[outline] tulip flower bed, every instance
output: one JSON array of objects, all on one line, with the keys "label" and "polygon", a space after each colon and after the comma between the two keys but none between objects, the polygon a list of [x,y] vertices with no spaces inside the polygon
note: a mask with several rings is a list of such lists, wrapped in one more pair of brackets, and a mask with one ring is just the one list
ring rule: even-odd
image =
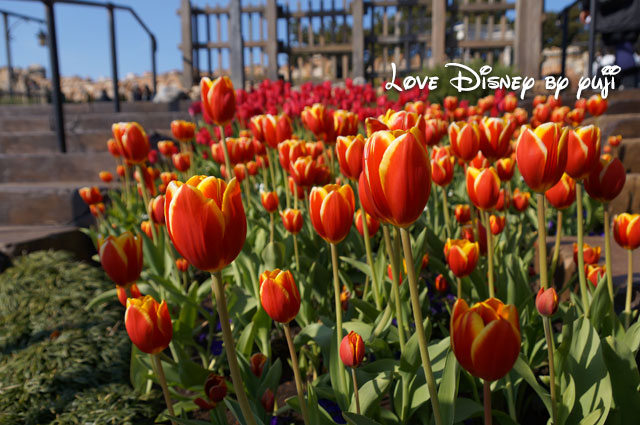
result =
[{"label": "tulip flower bed", "polygon": [[[605,244],[606,266],[594,266],[590,247],[577,257],[578,274],[565,285],[553,280],[559,246],[547,254],[545,229],[551,220],[558,234],[576,234],[580,248],[585,231],[603,225],[607,240],[612,239],[608,204],[623,188],[625,176],[620,160],[601,154],[600,130],[594,125],[579,127],[587,112],[597,117],[606,110],[606,101],[596,96],[569,109],[553,99],[536,98],[530,118],[513,94],[497,93],[468,106],[449,96],[439,105],[407,97],[379,117],[374,106],[356,113],[316,103],[295,112],[283,97],[271,115],[252,115],[244,110],[251,93],[237,97],[228,78],[201,82],[202,101],[190,108],[195,122],[175,121],[170,124],[175,141],[160,142],[156,153],[138,123],[115,123],[109,149],[119,163],[120,189],[109,191],[107,207],[100,191],[88,187],[80,192],[98,220],[89,232],[99,252],[97,259],[117,287],[95,298],[89,309],[117,296],[127,312],[121,311],[132,344],[131,384],[143,394],[155,381],[162,390],[167,409],[161,418],[177,424],[225,423],[232,418],[243,424],[291,423],[412,424],[475,422],[576,424],[631,423],[640,409],[639,376],[636,357],[640,344],[640,326],[631,309],[631,279],[623,312],[614,302],[609,243]],[[615,240],[630,252],[640,245],[640,216],[623,214],[613,219]]]}]

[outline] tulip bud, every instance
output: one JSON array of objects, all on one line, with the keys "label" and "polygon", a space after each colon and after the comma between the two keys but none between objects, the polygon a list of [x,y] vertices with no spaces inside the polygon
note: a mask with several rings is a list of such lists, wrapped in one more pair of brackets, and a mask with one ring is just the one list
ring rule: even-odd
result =
[{"label": "tulip bud", "polygon": [[425,253],[422,258],[421,263],[421,270],[423,270],[428,267],[429,261],[430,258],[428,253]]},{"label": "tulip bud", "polygon": [[556,292],[554,288],[549,288],[545,290],[544,288],[540,288],[535,301],[536,307],[540,315],[549,317],[553,315],[557,310],[558,306],[558,297]]},{"label": "tulip bud", "polygon": [[589,264],[585,265],[585,269],[586,278],[591,282],[594,287],[597,287],[600,280],[605,276],[606,272],[606,265],[599,265]]},{"label": "tulip bud", "polygon": [[262,306],[270,317],[274,320],[281,323],[288,323],[296,317],[300,308],[300,294],[290,271],[281,271],[279,268],[272,271],[264,271],[260,276],[260,298]]},{"label": "tulip bud", "polygon": [[456,219],[459,224],[464,224],[468,223],[471,219],[471,210],[469,206],[470,205],[465,205],[459,204],[455,206],[454,214]]},{"label": "tulip bud", "polygon": [[500,184],[500,180],[495,169],[491,167],[481,170],[472,167],[468,167],[466,177],[466,185],[469,198],[476,207],[483,210],[489,210],[494,208],[499,198]]},{"label": "tulip bud", "polygon": [[145,220],[141,222],[140,227],[142,231],[149,239],[153,240],[153,232],[151,226],[151,221],[149,220]]},{"label": "tulip bud", "polygon": [[354,368],[360,366],[363,360],[365,352],[365,346],[362,337],[354,331],[350,331],[343,339],[340,345],[339,351],[340,357],[345,366]]},{"label": "tulip bud", "polygon": [[505,216],[501,216],[491,215],[490,218],[490,228],[492,235],[496,235],[500,234],[503,230],[505,226],[506,221],[506,217]]},{"label": "tulip bud", "polygon": [[517,187],[513,193],[512,199],[514,207],[518,212],[524,212],[528,208],[531,195],[529,192],[521,192]]},{"label": "tulip bud", "polygon": [[267,358],[264,354],[260,353],[256,353],[251,356],[250,361],[250,365],[252,373],[258,378],[262,376],[263,370],[267,360]]},{"label": "tulip bud", "polygon": [[142,126],[135,122],[121,122],[112,125],[112,130],[115,142],[120,153],[128,164],[139,164],[147,161],[150,150],[150,146],[148,138]]},{"label": "tulip bud", "polygon": [[449,136],[451,144],[451,150],[454,156],[466,162],[472,160],[476,155],[480,146],[480,134],[477,125],[474,123],[460,122],[452,122],[448,129]]},{"label": "tulip bud", "polygon": [[[598,246],[591,246],[584,242],[583,251],[584,265],[597,264],[599,261],[601,253],[601,248]],[[578,265],[578,247],[575,242],[573,245],[573,255],[574,263]]]},{"label": "tulip bud", "polygon": [[268,213],[272,213],[278,210],[279,202],[277,193],[274,191],[270,192],[261,192],[260,197],[261,195],[261,202],[263,206]]},{"label": "tulip bud", "polygon": [[[365,213],[366,220],[368,232],[369,237],[373,237],[377,232],[380,225],[378,220],[369,215]],[[358,208],[355,215],[355,221],[356,227],[361,236],[364,237],[364,232],[362,220],[362,216],[363,210]]]},{"label": "tulip bud", "polygon": [[157,224],[164,224],[165,220],[164,211],[165,197],[164,195],[160,195],[150,200],[148,208],[148,213],[150,220]]},{"label": "tulip bud", "polygon": [[438,275],[435,280],[435,288],[438,292],[443,293],[447,291],[449,286],[448,283],[445,278],[442,274],[438,274]]},{"label": "tulip bud", "polygon": [[126,170],[124,166],[120,165],[119,164],[116,168],[117,173],[120,178],[124,177],[125,175]]},{"label": "tulip bud", "polygon": [[348,310],[349,305],[349,301],[351,297],[351,294],[344,284],[341,292],[340,295],[340,301],[342,310],[345,312]]},{"label": "tulip bud", "polygon": [[99,173],[99,177],[102,181],[106,183],[110,183],[113,179],[113,176],[111,172],[107,171],[100,171]]},{"label": "tulip bud", "polygon": [[104,215],[106,209],[104,203],[100,202],[95,204],[89,205],[91,215],[95,217],[99,217],[103,215]]},{"label": "tulip bud", "polygon": [[479,244],[465,239],[456,240],[452,239],[448,239],[445,245],[444,250],[445,257],[450,269],[456,277],[461,277],[468,276],[475,269],[479,256]]},{"label": "tulip bud", "polygon": [[640,247],[640,214],[633,214],[623,213],[615,217],[613,221],[613,232],[614,238],[619,245],[624,248],[629,250],[633,250]]},{"label": "tulip bud", "polygon": [[91,187],[83,187],[78,190],[80,196],[87,205],[90,205],[102,202],[103,198],[99,188],[95,186]]},{"label": "tulip bud", "polygon": [[516,153],[517,165],[526,184],[535,192],[544,192],[555,185],[560,179],[565,170],[567,159],[567,129],[562,130],[558,124],[552,123],[545,123],[533,130],[523,127],[517,144]]},{"label": "tulip bud", "polygon": [[142,298],[129,298],[127,301],[127,309],[125,315],[125,326],[130,338],[136,347],[143,352],[150,354],[157,354],[166,349],[171,341],[173,333],[172,324],[167,305],[164,300],[159,304],[150,294]]},{"label": "tulip bud", "polygon": [[507,182],[511,180],[513,176],[515,168],[515,160],[510,156],[505,158],[502,158],[496,161],[496,170],[501,181],[503,182]]},{"label": "tulip bud", "polygon": [[275,396],[273,392],[270,388],[267,388],[264,393],[260,400],[262,406],[267,413],[270,414],[273,410],[275,402]]},{"label": "tulip bud", "polygon": [[337,185],[327,185],[323,187],[314,187],[311,192],[309,199],[309,212],[312,225],[318,234],[324,239],[330,243],[336,244],[342,241],[348,234],[350,230],[355,207],[355,201],[352,188],[348,185],[341,186]]},{"label": "tulip bud", "polygon": [[594,116],[599,116],[603,114],[606,110],[608,106],[608,100],[604,99],[598,94],[594,94],[587,100],[586,107],[589,113]]},{"label": "tulip bud", "polygon": [[603,155],[600,160],[585,179],[584,184],[585,189],[592,198],[600,202],[609,202],[616,198],[623,189],[626,179],[626,173],[624,167],[618,158],[613,158],[609,155]]},{"label": "tulip bud", "polygon": [[622,140],[622,136],[620,135],[617,135],[613,136],[609,136],[608,140],[608,144],[613,147],[615,147],[619,146]]},{"label": "tulip bud", "polygon": [[178,171],[182,172],[186,172],[191,166],[191,157],[189,153],[177,153],[172,156],[172,161],[174,166]]},{"label": "tulip bud", "polygon": [[303,217],[301,211],[297,209],[288,208],[280,213],[284,228],[290,233],[295,234],[299,233],[302,227],[303,223]]},{"label": "tulip bud", "polygon": [[119,236],[109,236],[106,238],[99,237],[98,242],[98,251],[101,264],[108,276],[119,286],[125,287],[133,283],[139,278],[142,268],[143,262],[142,239],[129,232],[125,232]]},{"label": "tulip bud", "polygon": [[568,142],[568,151],[566,167],[566,173],[576,180],[581,180],[589,175],[595,166],[600,156],[600,129],[594,125],[590,125],[569,131]]},{"label": "tulip bud", "polygon": [[362,161],[365,142],[364,138],[361,134],[356,136],[338,136],[335,148],[341,172],[347,178],[354,180],[358,179],[362,170],[363,161]]},{"label": "tulip bud", "polygon": [[178,258],[176,261],[176,266],[179,271],[184,273],[184,272],[188,271],[189,264],[187,260],[183,258]]},{"label": "tulip bud", "polygon": [[222,76],[212,81],[206,77],[202,78],[200,85],[201,91],[201,97],[204,114],[208,118],[215,124],[219,126],[224,126],[232,120],[236,111],[236,94],[231,80],[226,76]]},{"label": "tulip bud", "polygon": [[443,148],[434,147],[432,153],[432,158],[430,162],[432,171],[432,179],[434,183],[442,187],[447,186],[453,180],[454,174],[454,170],[455,158],[449,154],[449,149],[443,147]]}]

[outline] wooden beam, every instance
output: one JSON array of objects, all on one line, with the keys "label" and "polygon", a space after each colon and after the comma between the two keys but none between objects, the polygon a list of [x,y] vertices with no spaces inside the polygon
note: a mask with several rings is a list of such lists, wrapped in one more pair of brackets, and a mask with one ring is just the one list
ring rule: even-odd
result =
[{"label": "wooden beam", "polygon": [[445,50],[446,20],[446,0],[432,0],[432,19],[431,48],[433,63],[430,65],[443,64],[446,60]]},{"label": "wooden beam", "polygon": [[[459,12],[464,13],[473,13],[496,12],[501,12],[509,10],[516,8],[516,4],[512,3],[469,3],[457,5]],[[536,0],[528,0],[532,3],[536,3]]]},{"label": "wooden beam", "polygon": [[[267,78],[275,81],[278,77],[278,72],[277,57],[278,51],[277,28],[277,23],[278,13],[276,0],[267,0],[265,13],[267,25],[267,37],[266,52],[268,59],[267,74]],[[261,29],[261,39],[262,37],[262,27]]]},{"label": "wooden beam", "polygon": [[308,54],[347,54],[352,53],[352,43],[337,43],[335,44],[327,44],[323,46],[319,46],[317,45],[313,46],[291,47],[291,53],[295,55]]},{"label": "wooden beam", "polygon": [[229,18],[228,22],[229,36],[228,38],[230,46],[229,63],[230,77],[235,89],[244,89],[244,84],[245,78],[244,71],[244,55],[241,19],[241,0],[229,0]]},{"label": "wooden beam", "polygon": [[181,42],[180,46],[182,57],[182,64],[183,70],[182,81],[184,86],[187,91],[190,90],[193,84],[193,47],[191,19],[191,6],[189,0],[181,0],[179,12],[181,21]]},{"label": "wooden beam", "polygon": [[[364,78],[364,31],[363,27],[364,9],[363,0],[353,0],[352,5],[353,22],[352,33],[352,67],[353,71],[352,74],[353,78]],[[346,70],[342,71],[347,75],[346,74]]]},{"label": "wooden beam", "polygon": [[522,74],[531,77],[538,78],[540,73],[540,64],[542,44],[542,16],[543,2],[539,2],[527,0],[517,0],[516,5],[515,34],[515,65]]}]

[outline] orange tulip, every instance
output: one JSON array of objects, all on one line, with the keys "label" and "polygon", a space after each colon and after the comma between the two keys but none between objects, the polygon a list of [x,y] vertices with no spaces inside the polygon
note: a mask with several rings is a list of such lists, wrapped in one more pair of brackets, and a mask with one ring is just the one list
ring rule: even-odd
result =
[{"label": "orange tulip", "polygon": [[193,176],[185,183],[173,181],[169,184],[166,192],[165,209],[166,229],[177,251],[195,267],[208,272],[216,272],[221,270],[235,259],[241,250],[246,236],[246,219],[241,197],[240,187],[234,177],[228,184],[223,180],[214,177],[200,176]]},{"label": "orange tulip", "polygon": [[[583,249],[583,256],[585,265],[592,265],[597,264],[600,258],[601,252],[601,247],[597,246],[591,246],[584,242]],[[578,265],[578,247],[575,242],[573,245],[573,255],[574,263]]]},{"label": "orange tulip", "polygon": [[549,203],[555,208],[559,210],[565,209],[572,205],[576,198],[576,181],[567,174],[565,172],[559,182],[554,186],[545,192],[545,196]]},{"label": "orange tulip", "polygon": [[503,230],[505,226],[506,222],[506,218],[505,216],[501,216],[491,215],[490,218],[490,228],[492,235],[496,235],[500,234]]},{"label": "orange tulip", "polygon": [[323,187],[314,187],[310,194],[309,204],[311,223],[318,234],[324,239],[330,243],[336,244],[342,241],[348,234],[350,230],[355,207],[355,201],[353,191],[349,185],[342,186],[329,184]]},{"label": "orange tulip", "polygon": [[175,172],[163,172],[160,174],[160,178],[163,184],[167,185],[172,181],[177,180],[177,176]]},{"label": "orange tulip", "polygon": [[351,294],[349,290],[343,284],[342,292],[341,290],[340,297],[341,308],[345,313],[348,309],[349,305],[349,301],[351,297]]},{"label": "orange tulip", "polygon": [[496,118],[484,117],[481,121],[478,128],[479,132],[479,147],[485,157],[492,161],[494,161],[505,156],[509,150],[511,137],[513,133],[514,128],[510,125],[510,121],[503,118]]},{"label": "orange tulip", "polygon": [[290,171],[290,163],[294,162],[300,157],[308,155],[306,151],[306,145],[304,141],[297,140],[293,139],[288,139],[279,143],[277,146],[279,161],[282,167],[286,171]]},{"label": "orange tulip", "polygon": [[503,103],[503,107],[504,111],[509,112],[513,111],[516,107],[518,102],[516,96],[512,94],[507,94],[504,98]]},{"label": "orange tulip", "polygon": [[340,357],[345,366],[355,368],[361,365],[364,358],[365,350],[364,342],[361,336],[354,331],[350,331],[342,340],[339,350]]},{"label": "orange tulip", "polygon": [[182,172],[186,172],[190,168],[191,164],[191,158],[190,153],[177,153],[172,156],[172,160],[173,164],[178,171]]},{"label": "orange tulip", "polygon": [[103,216],[106,210],[104,203],[101,202],[89,205],[90,212],[94,217],[98,217]]},{"label": "orange tulip", "polygon": [[120,165],[119,164],[116,168],[117,173],[119,177],[124,177],[125,175],[125,170],[126,170],[124,166]]},{"label": "orange tulip", "polygon": [[247,172],[248,172],[250,176],[254,176],[258,174],[259,170],[259,166],[257,165],[256,161],[250,161],[246,163]]},{"label": "orange tulip", "polygon": [[532,114],[534,119],[538,121],[540,123],[546,123],[550,118],[551,112],[551,108],[546,104],[539,104],[534,107],[533,114]]},{"label": "orange tulip", "polygon": [[534,109],[538,104],[545,104],[547,100],[546,96],[542,95],[536,95],[533,100],[533,105]]},{"label": "orange tulip", "polygon": [[209,118],[214,124],[225,127],[233,118],[236,111],[236,94],[231,80],[227,76],[223,76],[211,81],[208,77],[203,77],[200,84],[202,105],[205,116]]},{"label": "orange tulip", "polygon": [[288,323],[295,318],[298,313],[300,306],[300,294],[290,271],[281,271],[279,268],[272,271],[265,270],[260,276],[260,298],[262,306],[270,317],[274,320],[280,323]]},{"label": "orange tulip", "polygon": [[432,179],[434,183],[442,187],[447,186],[453,180],[454,174],[454,170],[455,158],[449,154],[449,149],[444,147],[442,148],[434,147],[432,153],[432,158],[430,162],[432,171]]},{"label": "orange tulip", "polygon": [[177,269],[181,272],[185,272],[188,270],[189,266],[189,264],[187,260],[183,258],[179,258],[175,261]]},{"label": "orange tulip", "polygon": [[150,200],[148,208],[148,213],[149,217],[154,223],[159,224],[164,224],[165,222],[164,208],[165,200],[165,195],[160,195]]},{"label": "orange tulip", "polygon": [[513,157],[509,156],[510,157],[502,158],[496,161],[496,170],[501,181],[503,182],[507,182],[511,180],[513,176],[515,168],[515,161]]},{"label": "orange tulip", "polygon": [[443,101],[443,105],[446,110],[452,111],[456,109],[458,105],[458,98],[454,96],[446,96]]},{"label": "orange tulip", "polygon": [[106,183],[110,183],[113,179],[113,176],[111,172],[107,171],[100,171],[99,173],[99,177],[102,181]]},{"label": "orange tulip", "polygon": [[633,250],[640,247],[640,214],[633,214],[623,213],[615,217],[613,221],[613,234],[616,242],[622,247],[629,250]]},{"label": "orange tulip", "polygon": [[195,135],[195,124],[184,120],[175,120],[171,122],[171,130],[174,138],[180,142],[188,142],[194,139]]},{"label": "orange tulip", "polygon": [[303,156],[290,163],[289,170],[292,178],[299,187],[309,187],[315,183],[318,172],[319,166],[316,161],[315,162],[311,156]]},{"label": "orange tulip", "polygon": [[366,122],[367,134],[369,138],[375,131],[384,130],[402,130],[406,131],[414,127],[418,127],[420,133],[424,136],[425,132],[425,122],[423,118],[416,113],[401,111],[395,111],[389,108],[386,113],[377,119],[371,118],[367,118]]},{"label": "orange tulip", "polygon": [[435,289],[439,292],[443,293],[447,291],[449,286],[448,283],[445,278],[442,274],[438,274],[436,278],[434,283]]},{"label": "orange tulip", "polygon": [[575,127],[581,124],[585,117],[585,109],[581,108],[576,108],[569,111],[569,112],[566,117],[567,122]]},{"label": "orange tulip", "polygon": [[533,130],[523,126],[517,145],[516,158],[519,170],[527,185],[535,192],[544,192],[556,184],[564,172],[567,160],[567,129],[562,130],[558,124],[552,123],[545,123]]},{"label": "orange tulip", "polygon": [[127,301],[127,308],[125,314],[125,326],[131,340],[140,351],[150,354],[158,354],[168,347],[173,335],[173,328],[166,301],[163,301],[159,304],[150,294],[140,298],[129,298]]},{"label": "orange tulip", "polygon": [[141,222],[140,227],[142,231],[149,239],[154,240],[151,226],[151,222],[148,220],[146,220]]},{"label": "orange tulip", "polygon": [[454,305],[450,325],[451,347],[460,365],[473,375],[487,381],[494,381],[501,378],[511,370],[520,353],[521,335],[518,314],[516,307],[512,305],[506,305],[496,298],[490,298],[485,301],[477,303],[470,309],[464,299],[458,299]]},{"label": "orange tulip", "polygon": [[116,158],[120,157],[121,155],[118,145],[114,138],[112,138],[107,141],[108,152],[109,150],[110,154]]},{"label": "orange tulip", "polygon": [[357,180],[359,177],[362,170],[362,161],[365,142],[364,138],[360,133],[356,136],[338,136],[336,144],[336,151],[341,173],[346,177],[353,180]]},{"label": "orange tulip", "polygon": [[553,122],[563,124],[567,121],[567,117],[571,109],[567,106],[562,106],[556,108],[552,110],[550,120]]},{"label": "orange tulip", "polygon": [[262,376],[263,370],[267,360],[267,356],[261,353],[256,353],[251,356],[250,361],[250,367],[253,374],[258,378]]},{"label": "orange tulip", "polygon": [[460,122],[453,122],[449,125],[448,132],[451,145],[451,149],[454,156],[466,162],[472,160],[476,155],[480,146],[480,134],[477,125],[474,123]]},{"label": "orange tulip", "polygon": [[469,205],[465,205],[459,204],[455,206],[454,214],[456,219],[459,224],[463,224],[468,223],[471,219],[471,210]]},{"label": "orange tulip", "polygon": [[613,158],[609,155],[605,154],[600,159],[589,175],[584,181],[584,186],[589,196],[595,200],[602,202],[609,202],[616,198],[623,188],[626,180],[626,173],[624,167],[618,158]]},{"label": "orange tulip", "polygon": [[267,144],[271,148],[276,149],[279,143],[292,138],[292,127],[290,117],[286,114],[275,115],[267,114],[252,117],[249,125],[254,137],[260,141]]},{"label": "orange tulip", "polygon": [[[373,237],[378,231],[380,226],[379,221],[374,218],[365,212],[365,218],[367,225],[368,233],[369,237]],[[355,221],[356,227],[361,236],[364,237],[364,231],[362,221],[362,216],[363,210],[358,208],[355,215]]]},{"label": "orange tulip", "polygon": [[622,140],[622,136],[620,135],[617,135],[613,136],[609,136],[608,141],[607,141],[610,146],[615,147],[619,146]]},{"label": "orange tulip", "polygon": [[125,309],[127,305],[127,298],[138,298],[142,296],[140,291],[137,285],[134,283],[129,286],[130,297],[127,296],[127,290],[123,287],[118,286],[116,287],[118,299]]},{"label": "orange tulip", "polygon": [[499,198],[500,184],[500,180],[495,169],[491,167],[481,170],[468,166],[466,176],[466,186],[469,197],[472,203],[478,208],[482,210],[489,210],[494,208]]},{"label": "orange tulip", "polygon": [[589,175],[598,162],[600,155],[600,129],[594,125],[590,125],[569,131],[568,140],[568,150],[566,168],[566,173],[576,180],[581,180]]},{"label": "orange tulip", "polygon": [[491,164],[489,160],[483,155],[481,151],[478,151],[477,155],[467,164],[470,166],[481,170],[482,169],[487,168],[492,165]]},{"label": "orange tulip", "polygon": [[516,188],[513,193],[512,199],[514,207],[518,212],[524,212],[529,206],[530,199],[531,195],[529,192],[523,192]]},{"label": "orange tulip", "polygon": [[497,211],[503,211],[509,207],[511,203],[511,201],[507,195],[507,191],[503,188],[504,189],[500,189],[498,200],[494,208]]},{"label": "orange tulip", "polygon": [[[156,196],[155,175],[155,170],[151,167],[141,166],[139,170],[135,170],[134,174],[134,178],[138,183],[138,190],[139,194],[142,194],[141,183],[143,180],[145,185],[146,189],[151,196]],[[142,171],[140,174],[140,170]]]},{"label": "orange tulip", "polygon": [[422,115],[424,115],[429,107],[429,102],[420,101],[416,101],[414,102],[407,102],[404,107],[404,110],[408,112],[413,112]]},{"label": "orange tulip", "polygon": [[460,277],[468,276],[475,269],[479,256],[479,244],[465,239],[456,240],[452,239],[448,239],[445,245],[444,250],[445,257],[449,267],[455,276]]},{"label": "orange tulip", "polygon": [[300,200],[306,199],[305,198],[305,190],[303,186],[298,186],[293,178],[294,177],[288,176],[288,183],[289,191],[291,195],[296,197]]},{"label": "orange tulip", "polygon": [[135,282],[140,276],[143,264],[143,260],[142,239],[130,232],[125,232],[118,236],[109,236],[105,238],[99,237],[98,242],[98,251],[101,264],[108,276],[119,286],[125,287]]},{"label": "orange tulip", "polygon": [[306,106],[301,114],[301,120],[304,126],[312,132],[317,138],[322,140],[327,143],[331,144],[335,143],[336,134],[335,129],[334,119],[330,110],[326,108],[323,104],[317,103],[312,106]]},{"label": "orange tulip", "polygon": [[544,316],[551,316],[557,311],[558,305],[558,297],[556,292],[554,288],[549,288],[545,290],[544,288],[540,288],[535,301],[536,307],[539,313]]},{"label": "orange tulip", "polygon": [[128,164],[140,164],[146,162],[150,149],[149,139],[141,125],[135,122],[121,122],[112,124],[112,130],[114,138],[120,154]]},{"label": "orange tulip", "polygon": [[606,265],[588,264],[584,266],[586,270],[585,272],[587,279],[591,282],[594,287],[597,287],[600,280],[605,276],[606,272]]},{"label": "orange tulip", "polygon": [[90,205],[102,202],[103,198],[99,188],[95,186],[91,187],[83,187],[78,190],[78,192],[83,201],[88,205]]},{"label": "orange tulip", "polygon": [[604,99],[598,94],[594,94],[587,100],[586,107],[589,113],[594,116],[599,116],[603,114],[606,110],[608,106],[608,100]]},{"label": "orange tulip", "polygon": [[[407,227],[417,220],[422,213],[430,195],[431,185],[431,173],[429,157],[426,149],[421,141],[421,135],[415,126],[408,131],[380,131],[373,134],[367,141],[364,152],[363,184],[359,185],[365,191],[359,191],[365,210],[373,216],[400,227]],[[373,212],[369,210],[368,205],[373,208]]]},{"label": "orange tulip", "polygon": [[158,149],[159,151],[163,156],[170,157],[175,153],[177,153],[177,149],[173,141],[159,141],[158,144]]},{"label": "orange tulip", "polygon": [[336,110],[333,115],[334,121],[334,125],[336,136],[348,136],[357,135],[358,131],[358,126],[359,122],[357,114],[353,112],[340,109],[342,110]]},{"label": "orange tulip", "polygon": [[303,223],[303,219],[302,214],[300,210],[288,208],[280,213],[284,228],[290,233],[295,234],[299,233],[302,227]]},{"label": "orange tulip", "polygon": [[276,192],[272,191],[273,192],[261,192],[260,197],[261,195],[261,202],[263,206],[268,213],[272,213],[278,210],[279,202],[278,196]]}]

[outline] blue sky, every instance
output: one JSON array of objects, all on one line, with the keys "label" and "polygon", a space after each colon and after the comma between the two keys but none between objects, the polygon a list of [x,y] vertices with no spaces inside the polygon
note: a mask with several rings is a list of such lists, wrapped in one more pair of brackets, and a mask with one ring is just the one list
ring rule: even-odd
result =
[{"label": "blue sky", "polygon": [[[55,6],[61,74],[97,78],[111,76],[107,11],[100,8],[96,8],[59,4]],[[180,42],[180,19],[176,12],[180,4],[180,0],[118,0],[123,4],[128,4],[135,9],[155,35],[158,43],[157,63],[158,73],[181,68],[178,46]],[[118,69],[120,78],[131,72],[138,74],[151,69],[150,43],[147,35],[127,12],[116,11],[116,27],[118,54]],[[43,26],[10,18],[12,62],[14,66],[23,67],[33,64],[43,65],[48,69],[48,48],[39,46],[36,35]],[[44,6],[38,2],[10,0],[0,0],[0,8],[44,19]],[[573,1],[571,0],[545,0],[545,10],[557,11]],[[4,28],[2,28],[0,46],[0,66],[6,66],[6,58],[4,38]],[[228,0],[191,0],[194,5],[215,5],[226,4]],[[243,0],[243,4],[259,4],[262,0]],[[201,63],[205,63],[205,54],[201,58]],[[329,5],[331,0],[323,0]],[[278,0],[282,5],[285,0]]]}]

